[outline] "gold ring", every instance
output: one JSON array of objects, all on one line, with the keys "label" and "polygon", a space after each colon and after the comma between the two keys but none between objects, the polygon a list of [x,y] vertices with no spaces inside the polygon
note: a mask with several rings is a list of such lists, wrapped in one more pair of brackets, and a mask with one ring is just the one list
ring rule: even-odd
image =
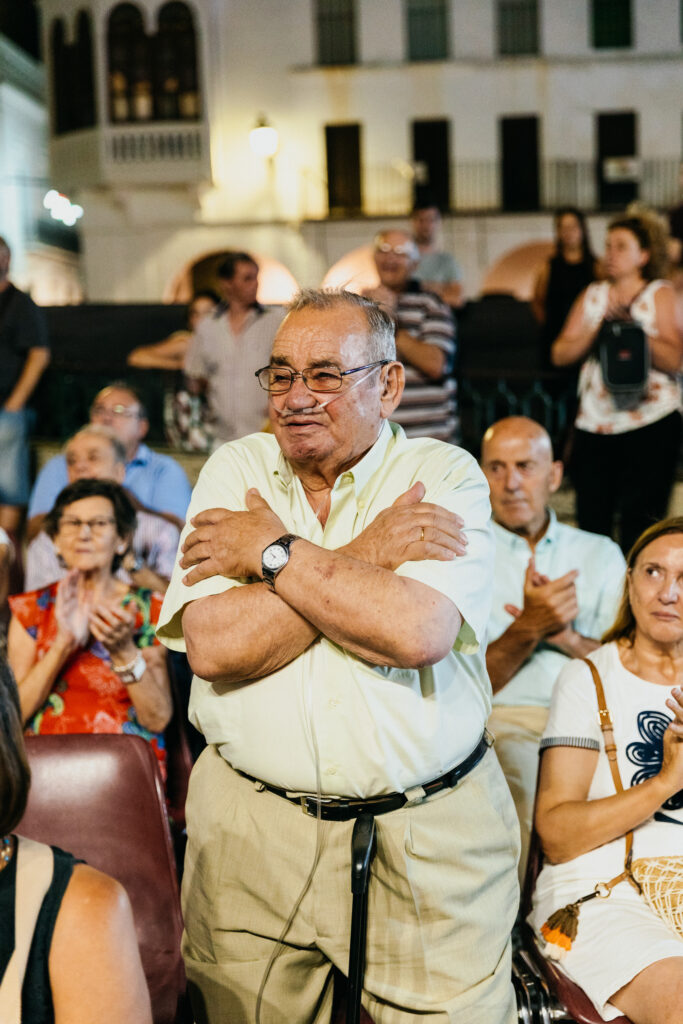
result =
[{"label": "gold ring", "polygon": [[425,536],[424,532],[424,528],[422,526],[421,531],[421,539],[420,537],[421,542],[424,542]]}]

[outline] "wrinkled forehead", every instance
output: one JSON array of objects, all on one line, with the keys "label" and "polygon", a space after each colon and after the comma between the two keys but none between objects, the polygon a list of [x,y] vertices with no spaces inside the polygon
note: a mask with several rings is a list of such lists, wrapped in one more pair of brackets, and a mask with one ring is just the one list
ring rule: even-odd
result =
[{"label": "wrinkled forehead", "polygon": [[341,306],[323,310],[306,309],[289,314],[282,323],[274,339],[271,360],[274,364],[285,364],[298,369],[326,362],[345,368],[356,365],[366,356],[369,347],[368,326],[364,314],[359,309],[349,309]]},{"label": "wrinkled forehead", "polygon": [[115,449],[113,443],[107,438],[101,435],[93,434],[84,432],[72,438],[67,444],[65,448],[67,459],[94,453],[110,455],[113,461],[115,458]]}]

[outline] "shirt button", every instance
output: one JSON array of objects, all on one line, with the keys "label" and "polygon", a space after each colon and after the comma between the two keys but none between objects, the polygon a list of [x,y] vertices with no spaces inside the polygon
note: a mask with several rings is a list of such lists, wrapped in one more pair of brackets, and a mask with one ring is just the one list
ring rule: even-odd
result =
[{"label": "shirt button", "polygon": [[330,708],[334,709],[335,708],[339,706],[340,702],[340,700],[335,698],[331,698],[328,703]]},{"label": "shirt button", "polygon": [[328,775],[336,775],[337,773],[337,768],[334,766],[330,766],[324,771]]}]

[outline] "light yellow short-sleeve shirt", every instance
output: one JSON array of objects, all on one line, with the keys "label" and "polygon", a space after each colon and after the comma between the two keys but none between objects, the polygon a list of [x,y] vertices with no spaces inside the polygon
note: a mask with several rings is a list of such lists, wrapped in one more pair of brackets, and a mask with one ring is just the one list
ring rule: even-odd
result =
[{"label": "light yellow short-sleeve shirt", "polygon": [[[323,530],[273,435],[255,434],[222,446],[206,462],[193,493],[187,520],[205,508],[220,507],[244,511],[246,489],[256,487],[290,532],[333,550],[351,541],[387,506],[419,480],[426,486],[425,499],[462,515],[468,540],[467,554],[447,563],[433,560],[404,563],[397,573],[418,580],[447,596],[458,608],[464,621],[453,649],[437,664],[420,670],[376,666],[321,637],[289,664],[265,678],[238,685],[212,683],[194,676],[190,704],[190,720],[236,769],[293,792],[316,792],[316,748],[319,753],[321,788],[326,795],[364,797],[405,790],[439,776],[468,755],[478,741],[490,712],[491,692],[482,648],[491,602],[494,553],[487,482],[474,459],[462,449],[430,438],[408,439],[398,425],[385,423],[375,444],[355,466],[337,479],[332,493],[330,515]],[[185,573],[177,564],[159,617],[158,636],[170,649],[185,650],[180,612],[188,602],[245,585],[248,581],[216,576],[187,588],[181,581]]]}]

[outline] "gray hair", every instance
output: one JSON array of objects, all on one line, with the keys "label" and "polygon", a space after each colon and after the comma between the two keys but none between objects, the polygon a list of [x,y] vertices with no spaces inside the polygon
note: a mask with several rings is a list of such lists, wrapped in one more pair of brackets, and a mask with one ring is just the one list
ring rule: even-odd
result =
[{"label": "gray hair", "polygon": [[288,315],[310,309],[324,311],[339,309],[360,310],[364,315],[367,323],[368,333],[366,352],[366,358],[371,362],[382,360],[396,360],[395,331],[394,323],[387,313],[375,302],[356,293],[340,289],[303,289],[295,295],[286,308]]},{"label": "gray hair", "polygon": [[116,462],[125,466],[127,459],[127,455],[125,446],[115,434],[106,426],[99,424],[88,424],[81,428],[67,440],[64,446],[64,454],[72,441],[82,436],[92,436],[104,438],[108,441],[112,449],[114,456]]},{"label": "gray hair", "polygon": [[379,232],[374,236],[373,243],[373,248],[376,249],[381,242],[385,240],[387,234],[392,233],[396,233],[404,235],[406,241],[405,242],[410,260],[414,262],[419,262],[420,258],[420,251],[418,245],[408,232],[398,229],[390,228]]}]

